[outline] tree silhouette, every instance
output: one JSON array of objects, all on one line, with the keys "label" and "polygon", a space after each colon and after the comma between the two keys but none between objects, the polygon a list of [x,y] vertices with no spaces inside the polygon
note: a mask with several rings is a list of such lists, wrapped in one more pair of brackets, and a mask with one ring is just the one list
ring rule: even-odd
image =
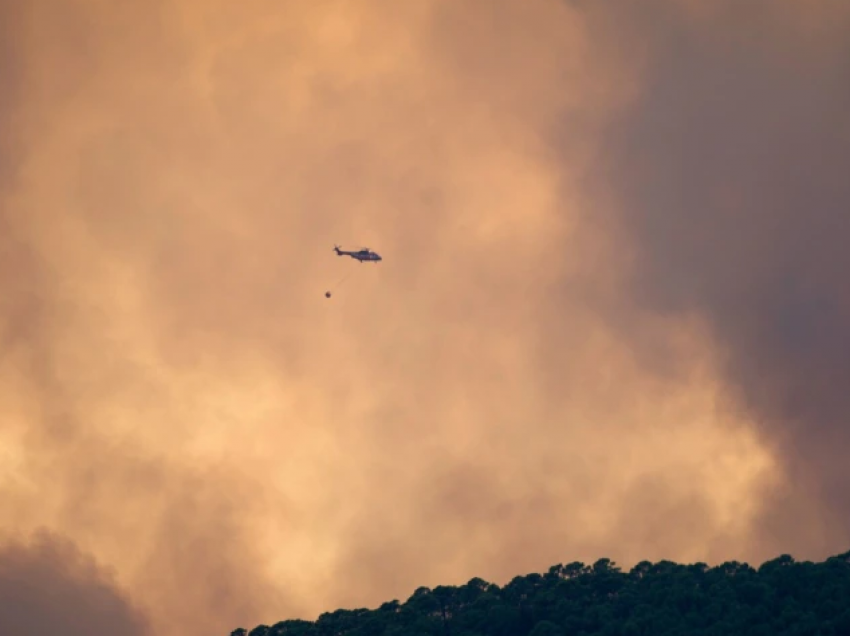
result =
[{"label": "tree silhouette", "polygon": [[711,567],[703,563],[687,564],[642,561],[625,573],[613,561],[603,558],[590,565],[576,562],[551,566],[545,573],[514,577],[504,588],[476,577],[461,586],[420,587],[404,602],[388,601],[376,609],[341,609],[321,615],[316,621],[286,620],[272,626],[260,625],[249,632],[243,628],[232,631],[229,636],[804,636],[850,636],[850,551],[819,563],[801,562],[786,554],[766,562],[757,569],[735,560]]}]

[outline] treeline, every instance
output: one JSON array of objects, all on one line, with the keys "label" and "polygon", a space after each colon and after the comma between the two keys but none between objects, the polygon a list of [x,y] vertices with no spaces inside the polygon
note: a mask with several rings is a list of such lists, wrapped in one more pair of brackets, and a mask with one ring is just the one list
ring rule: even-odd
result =
[{"label": "treeline", "polygon": [[516,577],[503,587],[476,578],[461,586],[419,587],[405,603],[394,600],[374,609],[339,610],[321,615],[316,621],[291,620],[231,632],[231,636],[677,636],[850,636],[850,551],[821,562],[798,562],[786,554],[755,569],[745,563],[729,562],[712,568],[702,563],[684,565],[668,561],[642,562],[626,573],[606,558],[588,566],[579,562],[551,567],[547,573]]}]

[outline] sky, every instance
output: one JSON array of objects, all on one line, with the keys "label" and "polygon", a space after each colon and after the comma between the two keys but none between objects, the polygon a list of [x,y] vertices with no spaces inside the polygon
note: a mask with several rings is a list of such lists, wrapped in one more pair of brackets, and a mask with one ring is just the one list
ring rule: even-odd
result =
[{"label": "sky", "polygon": [[[450,1],[133,0],[0,0],[0,517],[0,631],[41,635],[61,624],[65,634],[207,635],[408,597],[416,588],[483,578],[498,583],[560,563],[611,558],[623,567],[647,560],[761,562],[783,553],[816,560],[850,548],[850,506],[841,491],[850,476],[843,450],[850,441],[850,293],[846,281],[850,232],[850,5],[840,0]],[[374,248],[385,260],[362,264],[333,254],[332,245]]]}]

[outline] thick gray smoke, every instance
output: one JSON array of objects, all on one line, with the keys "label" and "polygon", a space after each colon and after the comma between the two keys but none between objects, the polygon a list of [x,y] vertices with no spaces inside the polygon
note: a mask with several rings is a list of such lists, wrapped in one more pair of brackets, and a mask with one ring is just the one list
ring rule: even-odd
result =
[{"label": "thick gray smoke", "polygon": [[39,533],[28,543],[12,542],[0,546],[0,633],[17,636],[43,636],[51,634],[62,634],[66,636],[88,636],[99,635],[144,636],[148,634],[146,621],[122,592],[118,591],[113,580],[90,556],[82,554],[72,542],[49,533]]},{"label": "thick gray smoke", "polygon": [[766,439],[779,450],[794,489],[777,494],[755,539],[761,551],[815,550],[821,555],[850,542],[850,466],[846,451],[850,442],[850,226],[850,11],[846,5],[813,2],[790,10],[787,3],[717,3],[703,15],[666,11],[648,16],[632,15],[642,28],[632,30],[630,43],[650,52],[641,99],[610,131],[607,148],[612,167],[603,184],[617,192],[616,219],[634,238],[638,252],[630,288],[635,303],[655,311],[684,315],[696,313],[706,321],[724,356],[724,375],[739,404],[751,413]]}]

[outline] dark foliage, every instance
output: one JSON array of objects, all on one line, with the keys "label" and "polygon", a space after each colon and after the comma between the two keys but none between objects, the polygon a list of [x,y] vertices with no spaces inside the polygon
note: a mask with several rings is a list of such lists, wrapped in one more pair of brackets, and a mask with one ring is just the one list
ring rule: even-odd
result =
[{"label": "dark foliage", "polygon": [[339,610],[321,615],[315,622],[296,620],[232,632],[231,636],[676,636],[850,636],[850,551],[820,563],[798,562],[786,554],[755,569],[744,563],[730,562],[711,568],[702,563],[685,565],[667,561],[656,563],[642,562],[626,573],[606,558],[589,565],[578,563],[552,566],[547,573],[516,577],[503,588],[476,578],[464,585],[417,589],[406,602],[390,601],[375,609]]}]

